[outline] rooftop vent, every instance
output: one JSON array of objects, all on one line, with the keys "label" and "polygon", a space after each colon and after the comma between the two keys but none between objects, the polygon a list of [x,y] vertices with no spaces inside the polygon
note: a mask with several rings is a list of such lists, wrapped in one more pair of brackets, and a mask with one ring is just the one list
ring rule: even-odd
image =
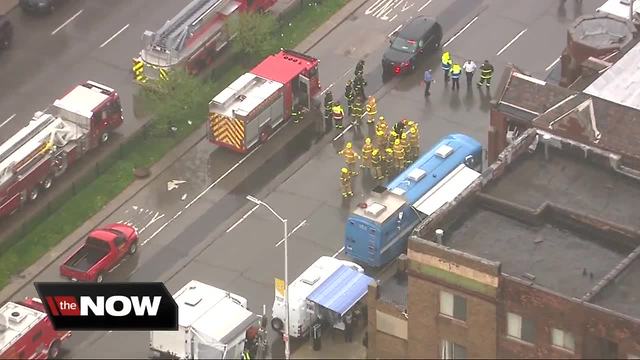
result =
[{"label": "rooftop vent", "polygon": [[309,285],[313,285],[320,279],[320,275],[316,272],[312,272],[306,275],[300,280],[304,283]]},{"label": "rooftop vent", "polygon": [[412,170],[408,176],[408,179],[413,181],[416,182],[420,181],[426,174],[426,171],[423,170],[419,168],[414,168],[416,169]]},{"label": "rooftop vent", "polygon": [[372,192],[380,194],[384,193],[387,189],[386,187],[379,185],[372,189]]},{"label": "rooftop vent", "polygon": [[188,292],[184,301],[184,304],[195,307],[197,305],[202,301],[202,296],[196,292],[196,287],[189,287]]},{"label": "rooftop vent", "polygon": [[365,210],[365,214],[370,215],[368,216],[376,217],[383,213],[386,209],[386,206],[379,203],[373,202],[375,203],[368,204],[366,209]]},{"label": "rooftop vent", "polygon": [[453,148],[447,145],[441,145],[436,151],[436,155],[441,158],[444,159],[446,159],[454,150]]},{"label": "rooftop vent", "polygon": [[407,191],[399,187],[397,187],[389,191],[397,195],[401,196],[405,194],[406,192]]},{"label": "rooftop vent", "polygon": [[24,320],[27,315],[27,314],[19,312],[20,311],[12,311],[9,316],[9,321],[17,324]]}]

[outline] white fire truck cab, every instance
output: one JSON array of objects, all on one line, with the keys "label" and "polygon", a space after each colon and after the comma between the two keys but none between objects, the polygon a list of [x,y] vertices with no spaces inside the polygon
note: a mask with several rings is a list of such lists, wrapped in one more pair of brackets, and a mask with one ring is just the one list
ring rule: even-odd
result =
[{"label": "white fire truck cab", "polygon": [[50,359],[55,358],[59,355],[62,343],[71,336],[71,332],[54,330],[39,298],[27,298],[21,302],[9,302],[0,307],[0,359]]}]

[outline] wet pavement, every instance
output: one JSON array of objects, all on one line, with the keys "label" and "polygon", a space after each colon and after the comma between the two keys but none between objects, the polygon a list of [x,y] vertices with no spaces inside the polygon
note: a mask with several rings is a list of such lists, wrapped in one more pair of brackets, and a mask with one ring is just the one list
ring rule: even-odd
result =
[{"label": "wet pavement", "polygon": [[29,122],[34,112],[41,110],[63,95],[76,84],[86,80],[92,80],[103,83],[117,90],[120,94],[125,115],[125,122],[118,132],[129,133],[142,125],[133,114],[133,94],[136,88],[130,73],[131,58],[137,55],[142,47],[141,36],[145,30],[156,30],[190,0],[112,0],[106,1],[70,0],[49,16],[39,16],[27,15],[17,8],[9,12],[8,16],[14,27],[14,41],[11,49],[0,54],[0,129],[0,141],[4,141]]},{"label": "wet pavement", "polygon": [[[339,194],[338,171],[343,161],[335,154],[349,140],[359,149],[369,129],[365,123],[358,132],[350,129],[333,141],[337,134],[332,129],[321,135],[313,125],[295,132],[291,123],[273,141],[282,142],[283,148],[275,153],[261,149],[245,157],[218,150],[205,139],[120,209],[110,220],[132,223],[141,231],[142,247],[137,256],[129,259],[107,276],[107,281],[165,281],[172,292],[191,279],[199,280],[239,294],[247,298],[251,309],[259,313],[264,304],[269,314],[274,292],[274,277],[283,277],[283,226],[268,210],[246,201],[245,195],[251,194],[263,200],[288,221],[290,282],[321,255],[341,257],[343,225],[351,207],[376,183],[363,174],[356,178],[353,200],[344,201]],[[321,60],[321,76],[324,86],[335,85],[334,95],[342,95],[346,78],[352,76],[353,66],[360,57],[366,57],[367,92],[377,95],[379,114],[394,122],[406,117],[421,123],[421,146],[425,150],[440,137],[452,132],[465,132],[486,144],[490,95],[485,90],[467,89],[463,79],[460,91],[454,92],[443,83],[437,54],[427,59],[423,65],[432,67],[437,82],[432,85],[432,96],[425,100],[420,82],[421,72],[383,82],[379,61],[387,43],[386,36],[417,12],[442,18],[446,40],[455,37],[448,47],[456,61],[468,56],[478,61],[488,56],[496,68],[496,83],[505,64],[519,58],[527,62],[522,68],[544,75],[546,69],[559,55],[566,37],[566,21],[557,17],[556,1],[535,2],[523,0],[467,1],[428,0],[421,4],[398,0],[390,6],[371,0],[309,52]],[[66,347],[75,358],[146,357],[149,333],[105,333],[75,333]],[[39,277],[38,281],[58,280],[56,262]],[[173,180],[186,181],[171,191],[167,191],[167,183]],[[596,8],[601,1],[584,1],[583,9]],[[32,295],[34,290],[27,286],[17,297]],[[503,50],[524,28],[528,30]],[[550,27],[557,27],[557,33],[551,33]],[[464,32],[456,33],[470,23]]]}]

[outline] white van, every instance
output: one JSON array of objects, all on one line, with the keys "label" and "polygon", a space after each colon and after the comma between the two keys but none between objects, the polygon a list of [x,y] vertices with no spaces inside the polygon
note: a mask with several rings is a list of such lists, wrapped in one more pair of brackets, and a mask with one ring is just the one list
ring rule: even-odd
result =
[{"label": "white van", "polygon": [[[315,315],[312,307],[307,310],[307,297],[329,277],[339,269],[342,264],[352,268],[360,273],[364,273],[364,269],[358,265],[352,262],[336,259],[332,257],[322,256],[308,268],[293,282],[289,285],[289,307],[290,311],[289,320],[289,334],[291,337],[298,338],[306,335],[312,323],[315,319]],[[274,330],[279,331],[283,331],[286,314],[284,297],[276,293],[272,310],[271,325]]]},{"label": "white van", "polygon": [[[629,19],[629,12],[630,0],[607,0],[603,5],[596,9],[596,12],[602,13],[608,13],[622,18]],[[636,0],[634,3],[634,17],[638,18],[640,11],[640,0]]]}]

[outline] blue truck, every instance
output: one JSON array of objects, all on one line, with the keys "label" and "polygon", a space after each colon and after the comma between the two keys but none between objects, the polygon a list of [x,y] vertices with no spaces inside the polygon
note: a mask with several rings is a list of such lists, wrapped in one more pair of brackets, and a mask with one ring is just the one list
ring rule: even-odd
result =
[{"label": "blue truck", "polygon": [[386,186],[379,186],[373,189],[366,201],[359,204],[347,219],[344,242],[345,254],[357,262],[376,268],[383,266],[394,259],[406,250],[408,237],[417,224],[457,196],[477,178],[482,170],[482,144],[467,135],[454,133],[443,137],[435,146],[425,153]]}]

